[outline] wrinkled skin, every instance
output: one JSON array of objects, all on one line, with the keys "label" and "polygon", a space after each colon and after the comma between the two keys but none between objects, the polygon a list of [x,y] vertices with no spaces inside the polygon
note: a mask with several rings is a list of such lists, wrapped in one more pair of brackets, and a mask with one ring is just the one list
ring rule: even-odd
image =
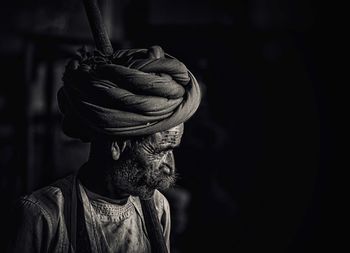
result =
[{"label": "wrinkled skin", "polygon": [[131,140],[127,141],[125,149],[121,153],[119,159],[113,162],[110,173],[111,173],[112,185],[115,190],[138,196],[145,199],[151,197],[155,189],[164,190],[168,188],[174,184],[176,179],[175,166],[173,151],[173,149],[179,146],[183,132],[183,124],[182,124],[166,131],[161,132],[139,139]]}]

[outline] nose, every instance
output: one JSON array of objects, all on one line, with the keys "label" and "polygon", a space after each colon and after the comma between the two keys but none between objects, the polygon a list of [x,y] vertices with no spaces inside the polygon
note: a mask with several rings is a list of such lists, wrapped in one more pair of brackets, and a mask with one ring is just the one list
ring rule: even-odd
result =
[{"label": "nose", "polygon": [[174,156],[172,151],[168,151],[165,157],[165,159],[164,163],[173,171],[175,170],[175,161]]}]

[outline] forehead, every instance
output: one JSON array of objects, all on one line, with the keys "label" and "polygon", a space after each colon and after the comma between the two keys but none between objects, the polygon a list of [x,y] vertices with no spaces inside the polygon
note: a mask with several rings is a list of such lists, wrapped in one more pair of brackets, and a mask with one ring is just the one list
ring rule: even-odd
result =
[{"label": "forehead", "polygon": [[183,123],[179,125],[172,128],[155,134],[154,136],[154,140],[156,144],[163,146],[177,146],[180,144],[184,129]]}]

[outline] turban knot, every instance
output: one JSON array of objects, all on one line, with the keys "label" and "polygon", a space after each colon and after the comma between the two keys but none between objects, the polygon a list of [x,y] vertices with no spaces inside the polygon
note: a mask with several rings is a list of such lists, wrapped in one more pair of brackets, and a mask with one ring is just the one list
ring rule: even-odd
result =
[{"label": "turban knot", "polygon": [[134,49],[117,51],[111,56],[105,56],[96,50],[92,55],[82,49],[67,65],[63,77],[63,85],[58,92],[57,98],[59,107],[64,116],[63,121],[63,131],[69,136],[90,142],[98,133],[110,136],[137,136],[151,134],[171,128],[189,119],[198,108],[200,101],[200,88],[195,78],[182,62],[167,54],[158,46],[154,46],[149,49]]}]

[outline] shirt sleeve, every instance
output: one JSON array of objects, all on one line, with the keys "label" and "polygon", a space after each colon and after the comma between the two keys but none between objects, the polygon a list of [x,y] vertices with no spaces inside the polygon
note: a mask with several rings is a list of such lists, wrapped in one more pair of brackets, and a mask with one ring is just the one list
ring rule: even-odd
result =
[{"label": "shirt sleeve", "polygon": [[14,222],[9,245],[8,250],[9,253],[40,253],[49,252],[49,247],[53,229],[52,223],[49,214],[36,202],[25,198],[19,200],[14,209]]}]

